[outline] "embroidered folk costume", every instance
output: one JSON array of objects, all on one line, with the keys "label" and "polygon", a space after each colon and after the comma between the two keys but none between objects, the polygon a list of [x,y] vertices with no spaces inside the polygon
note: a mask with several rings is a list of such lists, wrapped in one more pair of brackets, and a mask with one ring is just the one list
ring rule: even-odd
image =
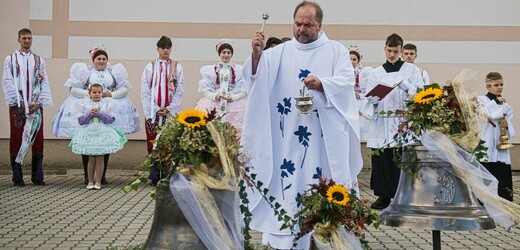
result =
[{"label": "embroidered folk costume", "polygon": [[[78,123],[80,127],[74,135],[71,140],[69,147],[71,147],[73,153],[77,154],[93,156],[109,154],[114,153],[122,149],[127,140],[123,132],[111,125],[115,122],[115,115],[113,111],[117,110],[117,103],[110,97],[101,98],[101,101],[95,102],[88,98],[79,99],[74,103],[74,107],[79,114]],[[92,109],[97,109],[99,113],[96,117],[91,114]]]},{"label": "embroidered folk costume", "polygon": [[[153,142],[157,135],[158,130],[165,122],[168,117],[174,116],[181,111],[182,99],[184,91],[184,80],[183,67],[176,61],[169,58],[167,59],[157,59],[152,61],[146,65],[141,78],[141,99],[145,117],[147,149],[148,153],[151,153],[153,149]],[[149,179],[155,184],[168,173],[168,169],[159,169],[154,162],[151,168]],[[162,108],[169,110],[166,116],[157,115]]]},{"label": "embroidered folk costume", "polygon": [[[17,50],[5,58],[4,63],[2,85],[6,102],[9,107],[10,129],[10,145],[9,149],[13,176],[12,180],[16,185],[21,186],[25,185],[22,172],[21,165],[29,149],[32,148],[32,156],[31,167],[32,172],[31,179],[34,184],[44,184],[44,179],[42,166],[43,152],[43,107],[47,107],[52,104],[52,97],[46,71],[44,59],[30,51],[26,52]],[[40,104],[40,107],[31,114],[29,110],[30,104]]]},{"label": "embroidered folk costume", "polygon": [[[70,73],[70,78],[66,81],[64,85],[70,92],[70,94],[60,107],[59,111],[55,115],[52,121],[52,131],[55,136],[60,137],[73,137],[80,127],[78,122],[79,114],[73,104],[81,99],[88,98],[88,86],[94,83],[98,83],[102,85],[104,92],[110,92],[111,96],[117,104],[116,109],[112,111],[115,117],[115,121],[112,125],[127,135],[138,132],[141,128],[139,114],[137,109],[128,96],[128,92],[132,87],[128,80],[128,74],[126,69],[122,64],[110,65],[108,62],[108,55],[101,43],[88,52],[93,62],[91,66],[84,63],[75,63],[71,66]],[[88,162],[88,156],[82,154],[82,160],[84,171],[85,183],[88,178],[87,168]],[[107,183],[105,175],[108,164],[109,154],[104,155],[104,173],[102,179],[102,185]],[[105,56],[106,60],[105,64],[96,66],[96,57]]]},{"label": "embroidered folk costume", "polygon": [[92,66],[88,66],[83,63],[76,63],[72,65],[70,72],[70,77],[64,85],[71,93],[61,106],[59,110],[52,120],[53,126],[52,131],[55,136],[60,137],[72,137],[79,128],[77,120],[79,114],[76,111],[73,104],[79,99],[88,98],[88,86],[92,83],[98,83],[102,84],[104,90],[111,92],[112,97],[118,104],[117,108],[114,112],[116,119],[113,125],[126,134],[130,134],[138,132],[141,128],[139,114],[136,107],[127,95],[132,86],[127,80],[128,74],[125,68],[122,64],[117,64],[113,66],[109,65],[103,70],[99,70]]},{"label": "embroidered folk costume", "polygon": [[[230,122],[236,128],[241,131],[244,118],[244,112],[247,100],[247,92],[242,70],[242,66],[228,61],[232,58],[230,57],[224,62],[222,61],[216,64],[203,66],[200,70],[202,78],[199,82],[199,86],[198,91],[205,96],[197,102],[196,109],[206,112],[216,109],[218,113],[224,121]],[[223,43],[219,43],[216,48],[220,57],[225,48],[229,49],[232,57],[233,49],[230,43],[227,40]],[[221,98],[217,101],[217,97],[226,97],[231,99]]]}]

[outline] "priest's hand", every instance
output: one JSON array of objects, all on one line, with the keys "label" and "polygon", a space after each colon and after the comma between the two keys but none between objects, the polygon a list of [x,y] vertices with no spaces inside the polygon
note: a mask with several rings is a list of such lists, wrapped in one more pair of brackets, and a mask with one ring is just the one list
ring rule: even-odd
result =
[{"label": "priest's hand", "polygon": [[317,77],[314,76],[310,76],[306,78],[303,81],[306,87],[311,90],[315,90],[323,92],[324,91],[323,86],[321,82]]},{"label": "priest's hand", "polygon": [[265,38],[265,36],[263,32],[256,32],[256,33],[252,40],[252,73],[256,75],[257,68],[259,63],[260,57],[262,53],[266,43]]},{"label": "priest's hand", "polygon": [[252,43],[253,57],[255,57],[259,58],[262,53],[266,43],[265,38],[265,36],[263,32],[256,32],[256,33],[252,40]]}]

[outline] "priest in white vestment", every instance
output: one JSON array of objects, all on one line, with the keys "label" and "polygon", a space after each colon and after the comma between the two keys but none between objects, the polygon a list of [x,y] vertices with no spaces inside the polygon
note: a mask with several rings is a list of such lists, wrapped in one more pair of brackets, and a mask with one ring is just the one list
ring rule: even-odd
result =
[{"label": "priest in white vestment", "polygon": [[[300,197],[304,190],[309,189],[309,184],[317,183],[320,176],[331,178],[337,183],[358,190],[357,176],[363,166],[359,135],[359,120],[354,89],[355,78],[348,51],[344,46],[337,42],[331,41],[321,29],[322,13],[321,8],[313,2],[304,2],[296,7],[293,31],[295,37],[290,41],[264,51],[265,39],[263,32],[257,32],[252,41],[253,54],[244,64],[244,76],[249,86],[249,96],[242,138],[243,151],[251,157],[252,172],[257,174],[257,178],[269,189],[267,196],[274,196],[291,217],[301,209]],[[288,249],[292,247],[293,237],[288,230],[280,230],[281,225],[268,203],[260,197],[258,191],[249,191],[250,208],[252,215],[251,228],[263,233],[262,242],[278,249]],[[309,94],[314,96],[314,103],[309,115],[301,115],[296,106],[295,97],[299,97],[302,81],[309,90]],[[310,237],[303,237],[298,244],[298,249],[308,249]]]}]

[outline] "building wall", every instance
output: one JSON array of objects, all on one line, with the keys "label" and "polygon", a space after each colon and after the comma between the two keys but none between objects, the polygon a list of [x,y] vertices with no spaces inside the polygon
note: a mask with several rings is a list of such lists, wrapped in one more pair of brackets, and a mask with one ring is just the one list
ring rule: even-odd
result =
[{"label": "building wall", "polygon": [[[299,1],[278,1],[274,0],[256,1],[231,0],[225,1],[117,0],[0,0],[0,19],[3,24],[0,28],[0,55],[7,55],[20,46],[16,41],[18,30],[23,27],[31,28],[34,36],[33,51],[45,58],[55,105],[44,110],[45,138],[56,139],[50,131],[52,118],[69,92],[62,85],[68,79],[70,66],[76,62],[90,63],[88,50],[100,42],[106,46],[111,64],[123,63],[128,71],[130,81],[135,88],[128,93],[142,115],[139,89],[142,70],[149,61],[157,56],[155,43],[162,34],[173,38],[173,57],[183,65],[185,73],[185,94],[182,108],[192,108],[201,96],[197,92],[200,66],[218,61],[215,45],[222,38],[232,39],[235,50],[234,61],[241,64],[250,53],[250,39],[261,26],[263,11],[271,15],[265,27],[267,36],[292,37],[292,19],[294,8]],[[515,96],[513,88],[520,80],[518,69],[520,62],[520,0],[502,0],[498,5],[495,1],[475,0],[451,1],[447,0],[429,1],[406,0],[400,1],[382,1],[376,0],[354,1],[335,0],[331,1],[319,1],[325,13],[323,28],[331,39],[338,40],[347,46],[356,44],[362,51],[363,56],[362,63],[366,66],[377,66],[384,62],[384,41],[389,34],[398,32],[406,41],[418,45],[418,65],[428,71],[432,81],[442,83],[452,78],[464,68],[474,69],[480,80],[490,71],[500,71],[505,78],[506,88],[504,95],[516,110],[520,110],[520,99]],[[0,105],[0,138],[9,138],[9,133],[6,105]],[[129,136],[129,139],[141,140],[145,138],[144,131]],[[486,93],[483,82],[478,93]],[[520,142],[520,137],[511,139],[516,143]],[[517,115],[514,123],[519,125],[519,119]],[[5,103],[1,94],[0,103]]]}]

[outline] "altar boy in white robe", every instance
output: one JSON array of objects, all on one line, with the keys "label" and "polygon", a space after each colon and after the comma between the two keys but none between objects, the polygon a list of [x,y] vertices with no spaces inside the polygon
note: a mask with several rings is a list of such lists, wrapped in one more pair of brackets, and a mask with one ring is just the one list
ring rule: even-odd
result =
[{"label": "altar boy in white robe", "polygon": [[[394,196],[398,185],[399,180],[400,170],[394,162],[394,157],[396,153],[395,142],[393,142],[393,136],[398,132],[398,125],[402,122],[400,114],[406,109],[405,101],[411,99],[416,92],[417,88],[422,88],[424,84],[420,74],[419,68],[413,64],[405,62],[400,59],[403,43],[403,39],[398,35],[394,33],[387,38],[384,49],[386,57],[386,61],[383,65],[376,68],[372,73],[367,86],[367,93],[369,92],[380,83],[392,86],[398,84],[390,93],[381,100],[376,96],[368,97],[368,101],[372,104],[374,108],[367,141],[367,147],[376,150],[383,148],[385,149],[378,155],[371,155],[372,171],[370,185],[378,199],[370,205],[372,209],[383,209],[387,207]],[[382,111],[393,111],[395,115],[388,117],[377,114]]]},{"label": "altar boy in white robe", "polygon": [[496,147],[501,141],[502,129],[505,129],[504,134],[510,139],[516,135],[513,122],[513,109],[502,95],[504,87],[504,81],[501,74],[497,72],[491,72],[486,75],[485,81],[488,94],[478,97],[478,101],[481,106],[482,112],[486,117],[487,121],[481,139],[485,141],[485,145],[487,148],[487,155],[486,159],[481,160],[481,164],[498,180],[498,196],[513,202],[513,185],[511,167],[511,158],[509,148],[499,149]]},{"label": "altar boy in white robe", "polygon": [[[252,167],[251,172],[256,173],[259,180],[269,189],[268,196],[273,195],[291,217],[301,209],[300,197],[303,191],[309,189],[309,184],[317,183],[320,176],[331,178],[338,183],[354,189],[358,188],[357,176],[362,167],[362,159],[359,135],[359,120],[354,89],[355,78],[348,51],[344,46],[337,42],[329,40],[325,33],[321,31],[323,14],[319,5],[313,2],[304,1],[297,6],[294,13],[293,39],[268,50],[262,51],[265,45],[265,35],[258,31],[252,40],[252,55],[244,64],[244,76],[249,86],[249,96],[243,129],[242,142],[244,152],[250,156]],[[293,237],[288,230],[279,230],[282,223],[278,221],[271,208],[256,192],[249,192],[249,198],[252,215],[251,228],[263,232],[262,243],[278,249],[288,249],[292,247]],[[314,95],[314,104],[310,111],[311,115],[301,115],[296,106],[295,97],[300,97],[300,87],[302,83],[309,89],[310,95]],[[303,237],[298,243],[297,249],[308,248],[310,237]]]}]

